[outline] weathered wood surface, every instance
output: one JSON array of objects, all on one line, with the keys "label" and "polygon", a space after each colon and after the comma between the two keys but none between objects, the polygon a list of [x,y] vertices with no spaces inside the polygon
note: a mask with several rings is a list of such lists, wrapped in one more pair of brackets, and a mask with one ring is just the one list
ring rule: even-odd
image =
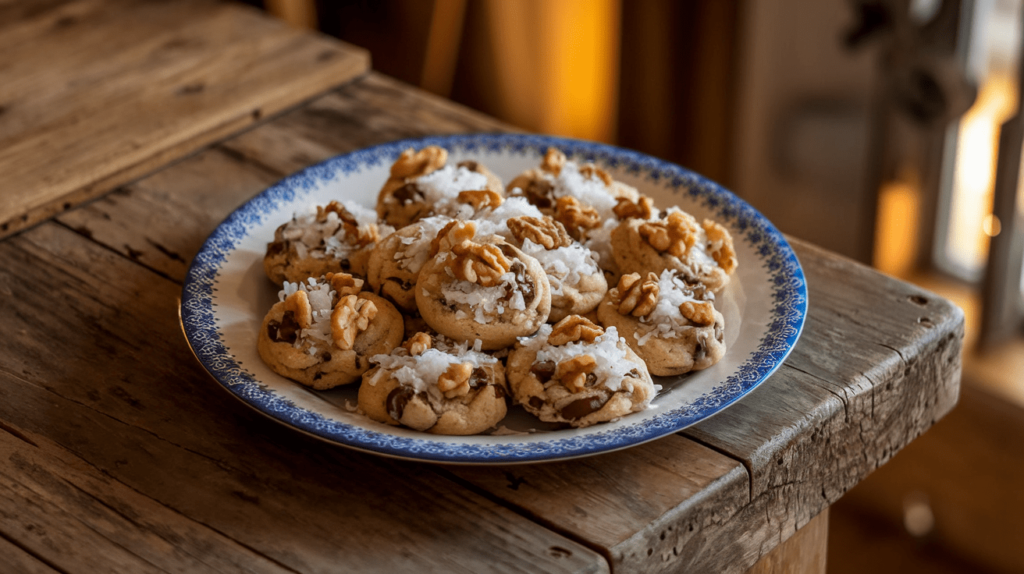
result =
[{"label": "weathered wood surface", "polygon": [[[751,395],[719,415],[683,433],[621,452],[574,462],[501,468],[444,468],[439,474],[603,554],[616,572],[714,571],[743,573],[953,407],[957,396],[963,317],[958,309],[935,296],[798,241],[793,242],[807,274],[811,305],[804,336],[782,369]],[[504,129],[503,125],[372,73],[333,93],[58,219],[61,223],[177,282],[183,278],[186,266],[205,237],[230,210],[279,177],[336,154],[398,138],[429,134]],[[216,181],[217,198],[203,198],[206,180]],[[145,217],[156,210],[164,220],[155,224]]]},{"label": "weathered wood surface", "polygon": [[793,536],[772,550],[745,574],[825,574],[827,563],[827,547],[829,524],[828,520],[829,510],[827,509],[816,516]]},{"label": "weathered wood surface", "polygon": [[97,196],[269,116],[318,95],[367,71],[370,56],[360,49],[294,29],[241,5],[203,0],[145,1],[141,0],[36,0],[0,4],[0,194],[0,238]]},{"label": "weathered wood surface", "polygon": [[9,336],[0,350],[0,517],[0,537],[62,572],[143,571],[331,572],[335,571],[604,572],[608,565],[598,554],[416,464],[395,462],[338,448],[283,428],[241,404],[211,381],[191,357],[176,320],[179,285],[55,223],[46,223],[0,243],[0,313]]}]

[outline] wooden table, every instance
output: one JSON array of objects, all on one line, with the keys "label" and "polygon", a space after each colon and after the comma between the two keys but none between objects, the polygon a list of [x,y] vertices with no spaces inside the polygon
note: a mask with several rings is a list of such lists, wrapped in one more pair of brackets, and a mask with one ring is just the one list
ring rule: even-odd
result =
[{"label": "wooden table", "polygon": [[[549,572],[771,572],[798,561],[810,572],[823,570],[827,510],[830,504],[949,411],[957,401],[964,316],[957,307],[929,293],[797,240],[791,240],[807,275],[810,308],[803,337],[780,370],[741,402],[693,428],[628,450],[573,461],[506,467],[448,467],[389,460],[329,445],[279,425],[241,404],[210,379],[190,354],[178,323],[177,306],[186,267],[207,235],[231,210],[286,174],[339,153],[399,138],[429,134],[506,130],[508,126],[375,73],[346,77],[331,70],[338,88],[303,104],[309,92],[292,99],[290,111],[272,119],[249,117],[257,126],[217,143],[150,147],[152,156],[133,159],[140,171],[159,169],[128,184],[109,174],[125,172],[122,164],[93,166],[62,191],[76,198],[102,194],[95,182],[118,181],[114,191],[0,241],[0,474],[0,570],[30,572]],[[360,52],[322,38],[296,36],[289,45],[328,44],[334,54],[366,59]],[[280,90],[268,87],[266,97],[247,92],[244,108],[272,100],[283,108]],[[9,208],[12,180],[0,171],[0,196]],[[24,138],[33,137],[31,117],[17,116]],[[102,2],[55,3],[58,9]],[[0,146],[0,166],[12,151]]]}]

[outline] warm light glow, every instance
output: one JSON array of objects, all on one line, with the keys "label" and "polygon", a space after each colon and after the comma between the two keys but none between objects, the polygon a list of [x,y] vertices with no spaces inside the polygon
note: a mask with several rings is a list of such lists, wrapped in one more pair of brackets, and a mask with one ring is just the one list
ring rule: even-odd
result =
[{"label": "warm light glow", "polygon": [[983,221],[983,232],[989,237],[995,237],[999,235],[1001,231],[1001,223],[998,217],[994,214],[988,214]]},{"label": "warm light glow", "polygon": [[500,97],[498,115],[518,125],[539,132],[610,142],[614,140],[617,111],[617,93],[621,0],[561,0],[554,2],[539,0],[486,0]]},{"label": "warm light glow", "polygon": [[[983,267],[987,254],[989,238],[997,233],[987,234],[985,227],[986,218],[991,216],[1000,125],[1013,113],[1016,103],[1016,91],[1013,78],[1006,74],[993,74],[982,84],[975,103],[962,119],[960,125],[949,225],[945,248],[947,256],[953,263],[966,270],[977,272]],[[995,230],[991,221],[989,230]]]},{"label": "warm light glow", "polygon": [[911,173],[899,180],[885,183],[879,192],[873,259],[874,266],[884,273],[903,278],[912,270],[918,236],[920,200],[919,187]]}]

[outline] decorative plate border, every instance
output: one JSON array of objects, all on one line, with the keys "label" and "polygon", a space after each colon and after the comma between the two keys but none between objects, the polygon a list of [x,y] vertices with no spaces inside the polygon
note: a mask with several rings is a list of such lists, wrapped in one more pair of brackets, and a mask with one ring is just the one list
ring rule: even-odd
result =
[{"label": "decorative plate border", "polygon": [[[244,402],[273,418],[328,441],[382,455],[445,463],[522,463],[578,457],[629,447],[676,432],[715,414],[750,392],[777,369],[795,345],[806,318],[807,298],[805,278],[798,259],[781,233],[752,206],[717,184],[679,166],[633,151],[604,144],[547,136],[511,134],[474,134],[407,139],[375,146],[332,158],[281,180],[233,212],[210,235],[191,264],[182,290],[181,317],[185,335],[198,360],[218,382]],[[427,438],[398,437],[340,422],[298,407],[269,390],[236,363],[221,340],[214,320],[213,289],[222,263],[251,227],[261,223],[279,204],[293,200],[299,192],[312,190],[338,173],[348,174],[393,162],[404,149],[435,145],[468,153],[542,154],[549,147],[557,147],[574,159],[610,166],[687,196],[741,233],[734,240],[747,242],[760,256],[772,283],[772,306],[768,330],[756,349],[731,376],[688,405],[624,427],[586,436],[527,443],[473,445],[443,443]]]}]

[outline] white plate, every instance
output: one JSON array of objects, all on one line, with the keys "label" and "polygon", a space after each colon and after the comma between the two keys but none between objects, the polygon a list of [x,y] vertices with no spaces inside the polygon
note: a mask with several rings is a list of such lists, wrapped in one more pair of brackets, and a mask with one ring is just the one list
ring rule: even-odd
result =
[{"label": "white plate", "polygon": [[[544,136],[490,134],[437,137],[399,141],[339,156],[284,179],[237,209],[212,233],[192,263],[183,290],[181,313],[185,334],[199,361],[225,388],[252,407],[285,424],[336,444],[388,456],[445,463],[510,463],[555,460],[596,454],[629,447],[670,434],[718,413],[754,389],[779,367],[800,336],[807,309],[806,285],[799,261],[781,234],[761,214],[727,190],[680,167],[643,154],[606,145]],[[391,165],[403,149],[437,145],[449,149],[449,163],[475,158],[505,181],[538,164],[547,147],[557,147],[575,161],[593,161],[617,178],[652,197],[660,208],[676,204],[699,219],[709,217],[727,226],[733,237],[740,266],[717,302],[725,318],[726,354],[714,367],[687,376],[657,379],[664,387],[648,410],[584,429],[557,429],[536,420],[519,407],[513,407],[500,428],[511,433],[463,437],[436,436],[374,422],[354,411],[357,384],[318,393],[273,373],[258,357],[256,339],[263,317],[277,299],[277,290],[264,275],[261,262],[276,227],[290,219],[294,211],[335,200],[351,200],[372,208]]]}]

